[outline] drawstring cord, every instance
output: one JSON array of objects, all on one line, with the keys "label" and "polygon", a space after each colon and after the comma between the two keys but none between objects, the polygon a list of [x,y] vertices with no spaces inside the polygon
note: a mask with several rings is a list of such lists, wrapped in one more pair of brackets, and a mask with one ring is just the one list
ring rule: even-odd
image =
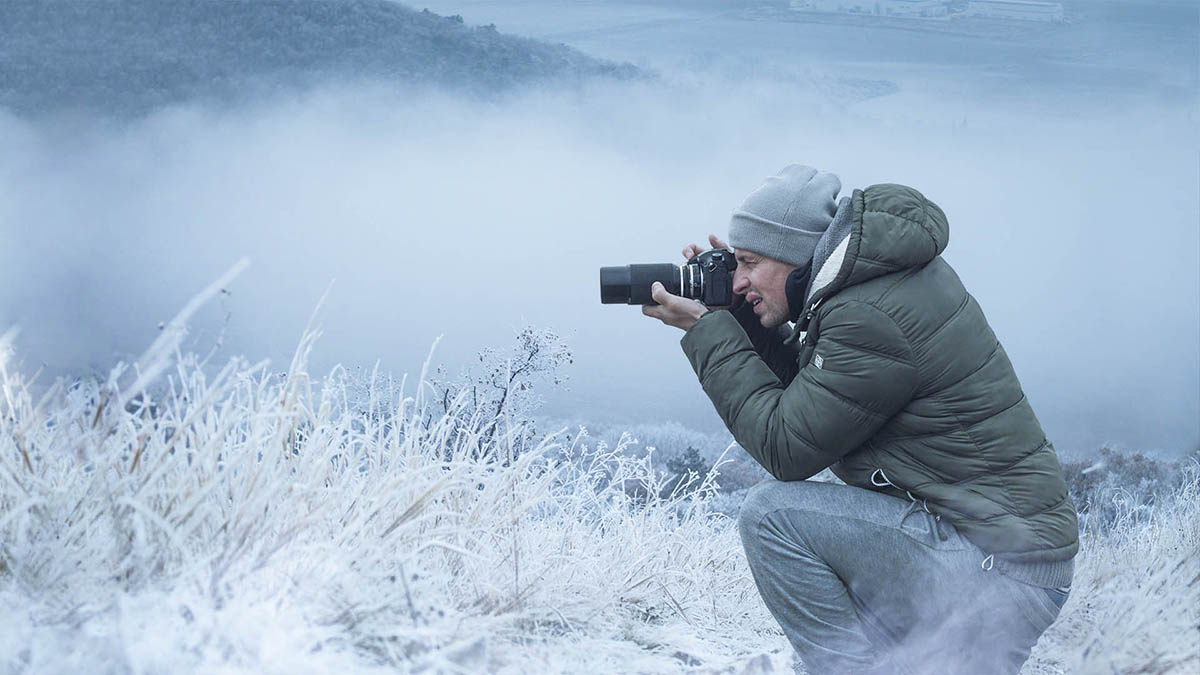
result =
[{"label": "drawstring cord", "polygon": [[[928,514],[932,516],[934,520],[933,528],[941,542],[949,539],[940,527],[941,515],[933,512],[928,506],[927,498],[918,499],[910,490],[903,489],[910,501],[910,506],[901,519],[901,523],[916,510],[918,505]],[[870,477],[870,481],[873,487],[892,487],[896,489],[902,489],[888,478],[882,468],[875,468]],[[985,571],[990,571],[994,566],[994,559],[993,555],[988,555],[981,565]]]},{"label": "drawstring cord", "polygon": [[[939,540],[944,541],[948,538],[940,526],[941,516],[932,512],[929,508],[926,499],[918,499],[908,490],[904,490],[910,501],[909,505],[900,520],[900,525],[913,513],[917,511],[918,507],[933,518],[932,530]],[[880,467],[872,472],[870,479],[871,484],[876,487],[890,487],[901,489],[887,478],[886,474]]]}]

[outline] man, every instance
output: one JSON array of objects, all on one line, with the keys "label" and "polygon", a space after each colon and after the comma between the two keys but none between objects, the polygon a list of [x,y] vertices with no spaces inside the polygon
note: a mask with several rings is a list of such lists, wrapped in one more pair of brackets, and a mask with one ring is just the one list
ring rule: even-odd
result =
[{"label": "man", "polygon": [[[868,187],[836,200],[841,182],[833,175],[795,164],[768,180],[733,213],[728,235],[738,263],[733,282],[738,304],[714,310],[654,286],[655,305],[643,312],[686,331],[681,344],[715,408],[739,444],[776,478],[752,489],[739,514],[739,529],[757,589],[811,673],[1016,673],[1065,601],[1078,547],[1076,517],[1056,456],[982,310],[941,255],[949,239],[943,211],[912,188],[887,184]],[[847,485],[805,481],[827,467]],[[701,250],[691,244],[682,251],[687,259]],[[726,244],[710,234],[714,248]]]}]

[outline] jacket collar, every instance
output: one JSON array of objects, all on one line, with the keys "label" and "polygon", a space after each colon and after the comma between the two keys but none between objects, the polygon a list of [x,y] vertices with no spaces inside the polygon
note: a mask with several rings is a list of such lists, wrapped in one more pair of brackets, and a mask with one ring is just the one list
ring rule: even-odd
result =
[{"label": "jacket collar", "polygon": [[796,322],[806,309],[807,292],[810,284],[812,262],[809,263],[792,271],[787,278],[785,284],[785,289],[788,306],[789,321]]},{"label": "jacket collar", "polygon": [[847,196],[840,199],[834,218],[829,227],[818,241],[815,249],[810,280],[807,286],[804,305],[811,304],[815,299],[816,291],[828,290],[842,268],[845,260],[850,237],[854,223],[854,210],[851,197]]},{"label": "jacket collar", "polygon": [[812,261],[806,266],[793,271],[787,280],[786,287],[790,318],[794,323],[792,331],[785,343],[792,344],[807,330],[816,306],[824,297],[814,297],[815,291],[828,289],[843,265],[854,218],[854,210],[851,197],[840,198],[833,221],[817,243]]}]

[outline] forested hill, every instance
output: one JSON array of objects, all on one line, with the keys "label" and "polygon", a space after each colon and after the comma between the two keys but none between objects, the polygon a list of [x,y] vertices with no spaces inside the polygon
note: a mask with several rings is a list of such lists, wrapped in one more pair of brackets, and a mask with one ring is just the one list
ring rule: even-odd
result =
[{"label": "forested hill", "polygon": [[636,78],[635,67],[595,59],[565,46],[501,34],[492,26],[469,26],[459,17],[445,17],[383,0],[0,0],[0,106],[25,115],[65,109],[80,109],[118,115],[138,114],[162,105],[193,100],[228,99],[263,91],[307,86],[330,80],[341,82],[363,79],[401,84],[418,83],[486,93],[537,81],[577,81],[593,77]]}]

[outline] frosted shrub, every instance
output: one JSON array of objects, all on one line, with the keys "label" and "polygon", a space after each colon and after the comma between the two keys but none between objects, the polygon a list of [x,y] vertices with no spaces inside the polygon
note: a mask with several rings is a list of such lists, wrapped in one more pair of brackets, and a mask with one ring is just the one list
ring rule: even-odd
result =
[{"label": "frosted shrub", "polygon": [[1085,461],[1064,462],[1063,470],[1072,498],[1079,512],[1083,527],[1102,529],[1129,517],[1144,518],[1153,513],[1153,506],[1158,502],[1171,499],[1180,489],[1194,469],[1194,462],[1200,460],[1200,453],[1189,460],[1169,462],[1148,457],[1140,452],[1125,454],[1103,447],[1096,458]]},{"label": "frosted shrub", "polygon": [[574,361],[565,342],[553,331],[526,326],[517,331],[513,345],[503,350],[487,348],[478,354],[477,361],[454,378],[449,378],[441,367],[427,380],[436,404],[425,411],[427,421],[432,422],[448,416],[455,418],[457,426],[482,426],[481,448],[491,446],[493,438],[505,424],[510,432],[518,428],[522,431],[513,448],[517,454],[526,446],[537,442],[539,436],[532,415],[543,405],[539,392],[548,385],[560,386],[568,379],[564,369]]}]

